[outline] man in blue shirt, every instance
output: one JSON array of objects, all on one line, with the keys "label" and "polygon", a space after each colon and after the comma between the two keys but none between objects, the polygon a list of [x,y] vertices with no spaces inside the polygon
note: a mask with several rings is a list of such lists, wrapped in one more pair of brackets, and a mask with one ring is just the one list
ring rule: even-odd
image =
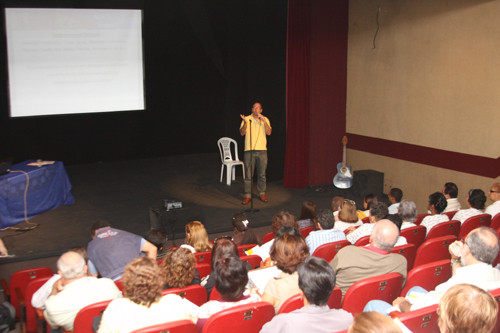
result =
[{"label": "man in blue shirt", "polygon": [[321,245],[332,242],[340,241],[346,239],[344,232],[334,229],[335,219],[333,213],[330,209],[322,209],[317,216],[316,228],[319,230],[315,231],[312,231],[306,239],[306,244],[308,245],[310,254],[313,254],[314,250]]}]

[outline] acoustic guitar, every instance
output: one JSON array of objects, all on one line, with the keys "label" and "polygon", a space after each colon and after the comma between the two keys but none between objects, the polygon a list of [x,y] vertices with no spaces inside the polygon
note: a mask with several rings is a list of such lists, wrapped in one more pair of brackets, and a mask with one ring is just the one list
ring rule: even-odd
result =
[{"label": "acoustic guitar", "polygon": [[337,164],[337,174],[334,176],[333,181],[334,186],[338,188],[345,189],[352,187],[353,182],[352,167],[346,165],[346,154],[347,136],[344,136],[342,140],[343,146],[343,161]]}]

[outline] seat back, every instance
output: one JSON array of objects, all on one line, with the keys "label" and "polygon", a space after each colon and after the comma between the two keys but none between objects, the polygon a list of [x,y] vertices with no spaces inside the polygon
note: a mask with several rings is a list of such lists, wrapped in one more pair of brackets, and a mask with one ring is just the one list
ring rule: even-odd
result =
[{"label": "seat back", "polygon": [[413,267],[417,267],[427,263],[430,263],[436,261],[448,259],[450,258],[449,250],[448,249],[449,245],[455,241],[458,237],[451,235],[439,237],[427,240],[419,247],[416,254],[415,261]]},{"label": "seat back", "polygon": [[427,213],[423,214],[418,214],[417,217],[416,221],[414,222],[416,225],[420,225],[420,224],[425,217],[431,215]]},{"label": "seat back", "polygon": [[221,295],[215,287],[213,287],[210,293],[209,297],[209,301],[214,300],[218,300],[222,297]]},{"label": "seat back", "polygon": [[362,312],[367,302],[374,299],[382,300],[392,304],[392,301],[399,296],[401,290],[403,279],[402,275],[398,273],[389,273],[387,274],[371,277],[361,280],[353,284],[346,292],[341,308],[353,314],[354,316]]},{"label": "seat back", "polygon": [[370,236],[371,235],[366,235],[368,236],[364,236],[360,238],[356,241],[354,245],[357,246],[364,246],[368,244],[369,244]]},{"label": "seat back", "polygon": [[121,279],[117,279],[119,280],[115,280],[114,282],[118,289],[123,292],[123,285],[121,281]]},{"label": "seat back", "polygon": [[305,238],[307,238],[307,236],[308,236],[310,232],[314,231],[316,229],[313,227],[305,227],[307,228],[300,229],[300,231],[301,235]]},{"label": "seat back", "polygon": [[210,263],[197,263],[196,266],[196,268],[199,274],[200,279],[210,274],[212,269],[212,268]]},{"label": "seat back", "polygon": [[[234,139],[227,137],[221,137],[217,143],[219,148],[222,164],[226,161],[228,161],[239,160],[238,153],[238,149],[236,141]],[[232,154],[231,147],[232,143],[234,146],[234,159]]]},{"label": "seat back", "polygon": [[417,225],[418,226],[406,228],[401,230],[400,235],[401,236],[406,238],[407,242],[407,243],[415,245],[417,249],[425,240],[426,234],[427,229],[423,226]]},{"label": "seat back", "polygon": [[135,330],[130,333],[160,333],[164,332],[173,333],[198,333],[199,331],[198,326],[190,320],[180,320],[156,325],[155,325]]},{"label": "seat back", "polygon": [[206,263],[211,264],[211,261],[212,255],[211,251],[200,251],[202,252],[198,252],[194,253],[196,260],[197,263]]},{"label": "seat back", "polygon": [[449,212],[444,212],[441,214],[447,215],[450,221],[451,221],[453,217],[457,212],[458,211],[451,211]]},{"label": "seat back", "polygon": [[256,244],[242,244],[244,245],[239,245],[237,246],[239,255],[241,258],[241,256],[245,256],[246,254],[245,252],[250,249],[258,245]]},{"label": "seat back", "polygon": [[416,246],[413,244],[405,244],[407,245],[403,245],[395,247],[391,250],[391,253],[394,253],[399,254],[405,257],[407,262],[407,271],[409,271],[413,268],[413,264],[415,259],[416,253]]},{"label": "seat back", "polygon": [[474,216],[473,216],[465,220],[462,224],[458,238],[458,239],[464,240],[469,233],[469,232],[479,227],[484,226],[490,226],[491,219],[491,215],[487,214],[482,214]]},{"label": "seat back", "polygon": [[429,291],[434,290],[436,286],[450,279],[452,275],[452,271],[449,258],[445,260],[442,260],[433,262],[416,267],[409,272],[406,281],[405,285],[401,292],[401,296],[405,297],[407,293],[411,288],[415,286],[419,286]]},{"label": "seat back", "polygon": [[36,311],[34,307],[32,306],[31,301],[34,293],[52,277],[50,276],[45,276],[33,280],[29,282],[26,288],[24,293],[25,307],[25,316],[26,328],[27,332],[37,332],[37,322]]},{"label": "seat back", "polygon": [[199,306],[207,302],[207,294],[206,290],[203,286],[199,285],[191,285],[183,288],[174,288],[163,290],[162,293],[164,295],[171,294],[175,294],[181,297],[186,299]]},{"label": "seat back", "polygon": [[241,256],[240,259],[245,262],[247,262],[253,267],[251,268],[256,268],[261,265],[262,260],[260,256],[256,255],[251,255],[247,256]]},{"label": "seat back", "polygon": [[19,302],[15,291],[17,287],[23,295],[25,294],[25,290],[29,282],[41,277],[49,276],[50,278],[54,274],[52,270],[48,267],[37,267],[18,271],[12,274],[9,281],[10,301],[12,305],[16,310],[16,317],[19,317]]},{"label": "seat back", "polygon": [[269,232],[265,234],[264,234],[262,238],[262,244],[264,244],[275,238],[275,236],[273,232]]},{"label": "seat back", "polygon": [[443,222],[432,227],[428,234],[426,240],[430,239],[444,236],[449,235],[453,235],[457,237],[459,235],[461,227],[461,222],[457,220],[451,220],[453,221]]},{"label": "seat back", "polygon": [[304,302],[303,302],[301,294],[300,293],[290,297],[285,301],[283,303],[280,308],[278,312],[278,314],[284,313],[288,313],[301,308],[304,306]]},{"label": "seat back", "polygon": [[399,314],[398,318],[411,332],[426,333],[440,333],[437,322],[438,317],[437,312],[438,305],[436,304],[424,308]]},{"label": "seat back", "polygon": [[330,309],[340,309],[342,304],[342,292],[340,288],[336,286],[335,287],[330,295],[327,303]]},{"label": "seat back", "polygon": [[369,217],[366,217],[362,219],[363,224],[367,224],[371,222],[370,221]]},{"label": "seat back", "polygon": [[274,308],[270,303],[264,302],[256,302],[243,305],[236,306],[219,312],[209,317],[203,327],[202,333],[209,333],[232,332],[259,333],[263,325],[271,320],[275,313]]},{"label": "seat back", "polygon": [[77,314],[74,321],[74,326],[73,333],[86,333],[93,332],[92,325],[94,317],[100,315],[102,311],[106,309],[108,305],[112,300],[108,300],[88,305],[81,309]]},{"label": "seat back", "polygon": [[346,240],[341,240],[343,241],[332,242],[323,244],[316,248],[313,254],[312,253],[313,256],[322,258],[329,262],[331,262],[337,253],[344,247],[351,244],[350,242]]},{"label": "seat back", "polygon": [[495,215],[496,216],[492,218],[490,224],[490,228],[495,229],[493,230],[498,230],[500,227],[500,213],[499,213]]}]

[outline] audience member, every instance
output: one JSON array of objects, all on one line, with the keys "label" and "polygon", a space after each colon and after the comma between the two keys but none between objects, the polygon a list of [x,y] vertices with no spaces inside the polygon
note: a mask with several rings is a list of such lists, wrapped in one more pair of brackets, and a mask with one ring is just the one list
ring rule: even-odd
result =
[{"label": "audience member", "polygon": [[[499,246],[497,233],[493,229],[486,227],[480,227],[470,232],[466,238],[465,243],[458,241],[451,244],[449,248],[452,260],[452,277],[447,281],[437,286],[434,291],[428,292],[422,288],[417,287],[410,290],[407,296],[415,291],[418,292],[418,297],[412,298],[411,303],[403,297],[397,298],[392,304],[399,308],[401,312],[405,312],[418,309],[435,304],[437,304],[446,291],[457,284],[466,283],[472,284],[485,290],[492,290],[500,288],[500,271],[492,266],[498,254]],[[365,308],[365,311],[375,311],[386,314],[391,305],[385,302],[376,300],[377,301],[370,301]]]},{"label": "audience member", "polygon": [[221,299],[209,301],[200,307],[198,317],[198,325],[201,329],[209,317],[220,311],[236,306],[260,301],[261,299],[257,293],[247,291],[245,292],[248,281],[248,272],[244,262],[236,255],[229,253],[225,253],[214,261],[214,269],[211,273],[215,275],[215,288],[221,294]]},{"label": "audience member", "polygon": [[496,324],[498,312],[498,303],[491,294],[473,285],[467,284],[460,284],[452,287],[444,294],[439,303],[439,311],[438,324],[439,328],[442,333],[491,333]]},{"label": "audience member", "polygon": [[332,198],[331,203],[331,208],[335,216],[339,213],[341,207],[344,201],[344,198],[339,196],[336,196]]},{"label": "audience member", "polygon": [[[298,266],[298,281],[300,292],[304,305],[302,308],[286,314],[281,314],[276,316],[269,322],[263,326],[261,332],[265,333],[278,332],[288,333],[297,332],[333,332],[347,329],[353,320],[353,316],[349,313],[343,310],[335,309],[330,309],[327,304],[329,298],[335,286],[335,274],[328,262],[321,258],[309,257],[304,262]],[[324,210],[330,212],[331,216],[331,210]]]},{"label": "audience member", "polygon": [[183,248],[179,248],[170,252],[169,252],[162,263],[160,268],[165,279],[165,284],[162,289],[179,288],[183,288],[190,285],[200,285],[200,279],[199,274],[196,268],[196,259],[193,253],[187,249]]},{"label": "audience member", "polygon": [[0,255],[6,256],[8,255],[8,251],[2,239],[0,239]]},{"label": "audience member", "polygon": [[[370,207],[373,201],[373,203],[379,202],[378,201],[378,199],[376,195],[374,194],[368,194],[364,196],[363,203],[364,210],[363,212],[366,218],[370,216]],[[360,219],[362,219],[361,217]]]},{"label": "audience member", "polygon": [[[398,229],[399,233],[400,232],[402,225],[402,219],[400,215],[398,214],[388,214],[387,217],[387,219],[394,223]],[[406,238],[402,236],[399,236],[397,241],[394,247],[408,244]]]},{"label": "audience member", "polygon": [[442,192],[444,194],[447,201],[447,205],[443,213],[457,211],[461,209],[461,205],[457,198],[458,194],[458,188],[456,184],[451,182],[448,182],[444,184]]},{"label": "audience member", "polygon": [[439,192],[435,192],[429,196],[428,209],[431,213],[431,215],[424,217],[420,225],[426,227],[426,235],[428,235],[429,231],[435,226],[441,223],[449,221],[448,215],[442,214],[447,205],[447,201],[444,195]]},{"label": "audience member", "polygon": [[[211,251],[212,246],[209,241],[207,232],[204,226],[201,222],[197,221],[193,221],[185,225],[185,233],[186,235],[185,240],[185,244],[183,244],[183,247],[189,248],[193,251],[196,252]],[[185,245],[190,245],[186,247]]]},{"label": "audience member", "polygon": [[87,276],[87,266],[82,255],[76,252],[68,251],[61,256],[57,262],[58,274],[62,277],[54,283],[51,294],[46,301],[44,314],[45,318],[52,328],[55,329],[60,327],[68,331],[73,331],[73,324],[78,311],[88,305],[98,302],[117,298],[121,297],[121,293],[113,281],[107,278],[99,278]]},{"label": "audience member", "polygon": [[398,208],[402,199],[403,195],[403,191],[401,189],[397,188],[392,188],[389,193],[388,195],[389,201],[391,204],[388,208],[389,214],[397,214],[398,212]]},{"label": "audience member", "polygon": [[388,211],[387,205],[383,202],[372,203],[370,210],[370,223],[363,224],[356,229],[353,227],[346,230],[347,235],[347,239],[353,244],[362,237],[367,236],[371,234],[375,223],[383,219],[387,219]]},{"label": "audience member", "polygon": [[245,212],[234,213],[232,220],[233,230],[233,235],[232,239],[235,243],[237,245],[256,244],[260,243],[254,231],[250,226],[250,221],[248,217]]},{"label": "audience member", "polygon": [[156,259],[164,259],[167,254],[170,250],[167,245],[167,241],[168,239],[167,235],[163,231],[156,229],[152,229],[150,230],[149,230],[145,237],[146,240],[156,246],[157,250],[157,254]]},{"label": "audience member", "polygon": [[298,220],[298,225],[300,229],[302,229],[308,227],[315,227],[316,223],[316,213],[317,205],[313,202],[309,200],[303,202],[301,209],[300,216]]},{"label": "audience member", "polygon": [[355,202],[349,199],[345,199],[342,204],[339,212],[335,218],[336,222],[335,223],[335,229],[343,231],[349,228],[354,228],[363,224],[361,220],[358,217],[356,206]]},{"label": "audience member", "polygon": [[464,221],[471,217],[483,214],[483,210],[485,206],[486,198],[485,193],[480,189],[471,189],[468,194],[467,201],[469,208],[460,210],[453,216],[452,220],[459,220],[463,224]]},{"label": "audience member", "polygon": [[121,278],[126,265],[133,259],[145,254],[152,259],[156,259],[157,249],[154,245],[137,235],[121,230],[113,228],[105,221],[101,220],[95,222],[92,226],[91,231],[92,241],[87,245],[87,250],[89,259],[88,264],[90,273],[97,276],[97,272],[102,277],[107,277],[115,281]]},{"label": "audience member", "polygon": [[162,297],[162,289],[164,280],[161,276],[161,271],[155,259],[144,257],[133,259],[126,267],[122,280],[124,297],[112,301],[103,313],[98,332],[100,333],[117,332],[124,333],[133,331],[141,328],[172,321],[187,319],[196,322],[198,307],[192,303],[175,294],[169,294]]},{"label": "audience member", "polygon": [[366,312],[356,315],[353,323],[349,328],[348,333],[402,333],[401,328],[390,318],[376,312]]},{"label": "audience member", "polygon": [[314,253],[315,249],[321,245],[331,242],[341,241],[346,239],[344,232],[338,229],[334,229],[335,221],[332,211],[328,209],[325,209],[320,211],[317,219],[316,226],[317,231],[312,231],[306,239],[306,243],[309,248],[310,254]]},{"label": "audience member", "polygon": [[352,284],[362,279],[393,272],[400,273],[405,279],[407,274],[407,263],[405,258],[398,254],[390,253],[397,241],[400,232],[394,223],[388,220],[381,220],[374,225],[370,238],[370,242],[368,246],[364,247],[359,247],[351,245],[342,248],[337,254],[331,263],[331,265],[336,274],[336,285],[342,290],[343,296]]},{"label": "audience member", "polygon": [[412,201],[404,199],[400,202],[400,206],[398,208],[398,213],[401,217],[403,222],[401,228],[401,229],[405,229],[410,227],[414,227],[417,225],[413,222],[415,222],[417,218],[417,211],[416,204]]},{"label": "audience member", "polygon": [[298,236],[288,234],[284,234],[277,237],[271,249],[271,260],[275,262],[277,267],[282,271],[277,277],[273,278],[267,283],[262,296],[262,300],[271,303],[274,307],[277,313],[284,301],[295,294],[299,293],[297,268],[299,264],[303,263],[309,255],[309,250],[303,238]]},{"label": "audience member", "polygon": [[491,186],[490,192],[489,190],[489,197],[492,202],[492,204],[487,207],[485,211],[485,213],[490,214],[493,219],[499,212],[500,214],[500,183],[496,183]]}]

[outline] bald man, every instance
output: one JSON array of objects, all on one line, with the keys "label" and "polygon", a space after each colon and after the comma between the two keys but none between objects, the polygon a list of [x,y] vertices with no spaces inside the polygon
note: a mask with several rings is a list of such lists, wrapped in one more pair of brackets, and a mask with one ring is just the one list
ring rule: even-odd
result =
[{"label": "bald man", "polygon": [[389,220],[385,219],[378,221],[374,226],[370,238],[369,245],[362,247],[358,247],[353,245],[344,247],[338,253],[330,264],[336,273],[336,284],[342,291],[343,296],[352,284],[362,279],[393,272],[400,273],[406,280],[407,270],[407,263],[405,258],[398,254],[390,253],[397,241],[399,236],[399,230],[395,224]]},{"label": "bald man", "polygon": [[493,219],[499,212],[500,214],[500,183],[496,183],[491,186],[489,193],[489,197],[490,199],[493,203],[486,208],[485,213],[490,214]]}]

